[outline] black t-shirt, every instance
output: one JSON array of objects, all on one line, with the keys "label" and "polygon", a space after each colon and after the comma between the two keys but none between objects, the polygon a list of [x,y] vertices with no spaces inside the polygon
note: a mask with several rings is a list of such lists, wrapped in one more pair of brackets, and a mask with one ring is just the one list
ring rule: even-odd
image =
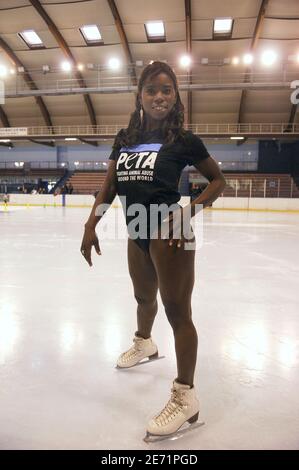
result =
[{"label": "black t-shirt", "polygon": [[124,147],[113,150],[109,158],[116,161],[117,186],[117,193],[127,197],[127,204],[136,203],[141,203],[147,205],[153,203],[164,203],[171,204],[178,201],[181,197],[178,191],[178,186],[182,170],[188,165],[192,166],[210,155],[199,137],[195,135],[190,131],[186,131],[186,135],[185,139],[179,139],[171,144],[163,144],[163,139],[160,129],[154,131],[144,132],[142,136],[142,141],[134,146],[126,148]]},{"label": "black t-shirt", "polygon": [[179,181],[182,171],[187,165],[191,166],[210,156],[210,155],[199,137],[195,135],[190,131],[186,131],[186,135],[184,139],[180,138],[171,144],[164,144],[162,134],[160,129],[153,131],[148,131],[143,133],[141,142],[132,147],[124,147],[113,150],[109,158],[116,161],[117,189],[117,193],[120,197],[126,197],[126,209],[124,206],[122,198],[121,198],[126,218],[127,226],[133,217],[127,215],[127,210],[130,205],[136,203],[143,204],[148,212],[151,204],[165,204],[169,206],[176,203],[180,200],[181,196],[178,190]]}]

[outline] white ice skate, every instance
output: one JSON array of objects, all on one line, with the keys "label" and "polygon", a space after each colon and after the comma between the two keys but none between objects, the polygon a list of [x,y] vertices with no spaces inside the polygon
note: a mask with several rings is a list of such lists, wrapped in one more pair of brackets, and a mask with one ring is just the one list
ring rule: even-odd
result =
[{"label": "white ice skate", "polygon": [[120,356],[117,362],[117,368],[128,368],[148,362],[159,359],[163,357],[158,355],[158,350],[156,344],[152,341],[151,337],[147,339],[141,337],[135,336],[133,340],[134,344],[131,348]]},{"label": "white ice skate", "polygon": [[195,394],[195,389],[183,384],[174,381],[170,399],[163,410],[149,422],[147,429],[147,433],[144,439],[145,442],[155,442],[167,439],[177,439],[192,429],[194,429],[204,424],[202,421],[198,421],[199,413],[199,402]]}]

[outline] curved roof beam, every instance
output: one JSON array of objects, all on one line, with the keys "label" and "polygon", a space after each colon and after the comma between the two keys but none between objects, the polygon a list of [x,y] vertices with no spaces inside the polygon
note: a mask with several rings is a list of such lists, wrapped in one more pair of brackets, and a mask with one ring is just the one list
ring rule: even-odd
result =
[{"label": "curved roof beam", "polygon": [[[15,66],[24,68],[25,72],[24,71],[23,77],[28,86],[32,90],[38,90],[38,88],[30,75],[26,70],[23,64],[12,50],[4,40],[0,36],[0,46],[4,52],[5,52],[9,59]],[[45,122],[48,127],[52,127],[53,126],[51,118],[48,110],[46,106],[42,97],[36,95],[35,100],[39,107]],[[3,109],[0,106],[0,117],[4,127],[11,127],[7,117]],[[55,146],[51,141],[50,143],[44,143],[44,145]],[[8,145],[12,147],[12,144]]]},{"label": "curved roof beam", "polygon": [[[191,19],[191,0],[185,0],[185,13],[186,35],[186,48],[187,52],[191,57],[192,49],[192,42]],[[192,93],[189,89],[187,92],[187,124],[191,124],[192,122]],[[191,74],[191,70],[190,68],[187,74],[187,78],[188,84],[192,84]]]},{"label": "curved roof beam", "polygon": [[1,105],[0,107],[0,118],[2,122],[4,128],[5,127],[10,127],[10,124],[6,114],[3,109]]},{"label": "curved roof beam", "polygon": [[[3,125],[3,127],[10,127],[10,124],[7,116],[2,106],[0,106],[0,119]],[[13,147],[13,145],[11,142],[10,144],[6,143],[1,143],[1,146],[8,147]]]},{"label": "curved roof beam", "polygon": [[128,65],[132,65],[129,68],[129,77],[130,75],[132,81],[132,85],[136,85],[137,83],[137,78],[135,69],[133,65],[133,60],[129,45],[122,21],[116,6],[114,0],[107,0],[108,3],[115,21],[115,23],[121,42],[127,61]]},{"label": "curved roof beam", "polygon": [[[250,52],[254,51],[257,45],[258,40],[260,36],[265,16],[265,13],[269,0],[261,0],[261,3],[256,23],[253,36],[250,47]],[[241,123],[243,120],[245,112],[245,107],[247,91],[243,89],[241,93],[240,105],[239,108],[238,123]],[[249,74],[251,70],[250,66],[246,68],[244,82],[249,82]],[[240,145],[245,142],[245,138],[242,142],[238,142],[237,145]]]},{"label": "curved roof beam", "polygon": [[[70,49],[62,35],[58,29],[55,24],[44,9],[38,0],[28,0],[31,4],[46,23],[50,31],[56,40],[60,48],[67,59],[71,62],[73,66],[76,66],[76,61]],[[89,94],[84,94],[84,100],[87,107],[90,119],[92,125],[97,125],[95,112],[92,104],[91,99]],[[80,86],[86,88],[86,84],[82,74],[77,70],[74,75],[78,81]]]},{"label": "curved roof beam", "polygon": [[[28,86],[32,90],[37,90],[38,88],[29,73],[26,69],[23,64],[16,55],[13,51],[4,40],[0,36],[0,46],[6,54],[11,62],[17,67],[22,67],[25,71],[23,75],[24,80]],[[41,96],[35,96],[35,100],[39,107],[45,122],[47,126],[51,127],[53,126],[51,118],[48,110]],[[8,125],[4,127],[9,127]]]}]

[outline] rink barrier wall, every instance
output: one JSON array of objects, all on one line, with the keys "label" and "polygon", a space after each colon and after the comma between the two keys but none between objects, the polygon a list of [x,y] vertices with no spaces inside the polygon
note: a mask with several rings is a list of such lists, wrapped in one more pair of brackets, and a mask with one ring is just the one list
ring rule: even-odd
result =
[{"label": "rink barrier wall", "polygon": [[[269,211],[299,212],[299,199],[279,198],[246,198],[219,197],[213,204],[212,209],[219,210],[240,210]],[[95,199],[93,195],[44,195],[22,194],[9,194],[9,201],[8,206],[34,206],[49,207],[90,208],[93,206]],[[190,202],[190,197],[183,196],[179,202],[184,206]],[[116,197],[111,206],[115,208],[121,207],[120,199]],[[2,201],[0,205],[5,205]]]}]

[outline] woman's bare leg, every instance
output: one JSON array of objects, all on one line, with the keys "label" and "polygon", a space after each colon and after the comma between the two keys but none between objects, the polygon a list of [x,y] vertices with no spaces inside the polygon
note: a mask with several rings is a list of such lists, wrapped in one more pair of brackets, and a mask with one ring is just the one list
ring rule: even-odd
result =
[{"label": "woman's bare leg", "polygon": [[128,239],[128,261],[129,271],[133,284],[135,298],[138,304],[137,311],[137,330],[136,334],[146,339],[150,337],[153,324],[158,309],[157,300],[158,281],[154,265],[148,252],[147,254],[137,245],[135,241]]},{"label": "woman's bare leg", "polygon": [[195,250],[185,250],[183,246],[179,248],[172,246],[171,248],[165,240],[157,239],[150,242],[150,255],[157,273],[160,293],[167,317],[172,327],[174,335],[178,374],[177,380],[181,383],[193,386],[194,374],[197,356],[197,333],[192,320],[191,302],[191,298],[194,282],[194,266]]}]

